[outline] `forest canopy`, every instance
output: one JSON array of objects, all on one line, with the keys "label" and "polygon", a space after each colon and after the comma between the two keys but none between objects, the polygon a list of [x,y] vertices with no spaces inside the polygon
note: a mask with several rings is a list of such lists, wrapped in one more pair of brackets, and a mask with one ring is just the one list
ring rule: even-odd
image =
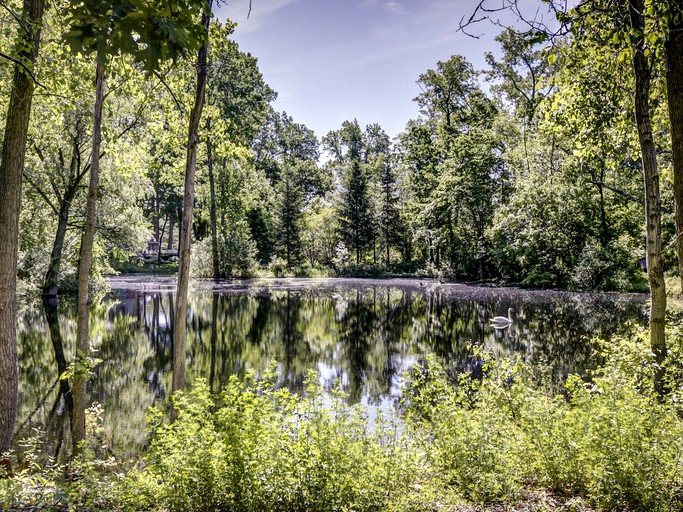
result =
[{"label": "forest canopy", "polygon": [[[642,206],[644,202],[630,92],[633,75],[613,54],[600,53],[569,35],[549,46],[530,33],[506,28],[498,37],[500,52],[487,55],[488,69],[476,70],[463,55],[446,56],[417,77],[419,113],[393,141],[378,123],[362,126],[352,118],[328,134],[316,134],[289,114],[272,108],[277,94],[264,80],[255,57],[242,51],[230,37],[234,26],[214,22],[210,35],[207,98],[200,134],[193,234],[195,276],[422,274],[469,280],[491,279],[534,286],[558,286],[583,289],[643,289]],[[94,271],[98,275],[141,262],[142,251],[152,263],[149,240],[155,239],[159,264],[176,250],[182,210],[184,139],[192,92],[191,60],[180,58],[149,75],[133,56],[112,55],[107,85]],[[74,288],[80,233],[85,213],[85,177],[90,158],[92,113],[87,57],[70,53],[59,41],[61,14],[52,10],[45,21],[46,39],[34,70],[47,89],[37,89],[27,145],[18,272],[24,286],[39,289],[57,280],[63,292]],[[660,136],[656,142],[661,171],[666,266],[673,268],[675,253],[667,243],[674,238],[670,137]],[[668,133],[665,102],[659,100],[652,119],[656,133]],[[11,44],[12,24],[5,19],[5,47]],[[664,99],[664,82],[656,81],[652,93]],[[54,271],[54,248],[61,248],[60,266]]]}]

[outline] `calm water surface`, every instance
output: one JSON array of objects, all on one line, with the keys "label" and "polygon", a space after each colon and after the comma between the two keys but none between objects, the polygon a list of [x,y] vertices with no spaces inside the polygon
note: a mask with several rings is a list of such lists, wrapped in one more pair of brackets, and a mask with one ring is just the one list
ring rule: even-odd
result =
[{"label": "calm water surface", "polygon": [[[424,280],[334,280],[279,279],[195,284],[188,302],[187,382],[203,377],[213,390],[219,390],[231,375],[263,370],[273,361],[278,361],[282,385],[299,392],[310,369],[316,370],[323,385],[331,388],[337,381],[348,393],[350,402],[389,409],[399,401],[403,372],[432,353],[453,372],[472,368],[467,346],[472,343],[484,344],[501,357],[520,354],[533,364],[544,365],[559,384],[570,372],[582,374],[596,362],[591,358],[591,338],[623,333],[645,322],[645,295],[593,294],[475,287]],[[112,293],[91,312],[91,337],[102,361],[90,384],[91,399],[104,405],[105,439],[117,456],[131,453],[144,443],[145,412],[151,405],[162,405],[171,385],[173,316],[175,282],[172,278],[138,277],[111,278]],[[60,454],[68,440],[68,417],[64,400],[65,384],[58,382],[59,368],[71,359],[76,330],[75,305],[63,301],[58,309],[28,308],[21,315],[19,337],[20,361],[20,410],[18,438],[46,431],[46,451]],[[518,311],[514,325],[506,330],[494,330],[489,323],[491,316],[506,315],[509,306]]]}]

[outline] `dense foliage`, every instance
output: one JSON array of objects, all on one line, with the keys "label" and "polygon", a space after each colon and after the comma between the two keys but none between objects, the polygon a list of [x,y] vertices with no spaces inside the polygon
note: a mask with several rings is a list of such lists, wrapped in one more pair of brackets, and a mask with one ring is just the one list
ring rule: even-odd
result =
[{"label": "dense foliage", "polygon": [[[278,94],[263,79],[256,60],[230,39],[235,25],[210,22],[211,1],[56,2],[43,13],[44,0],[7,1],[0,10],[0,44],[16,72],[1,69],[0,111],[6,121],[1,165],[0,360],[7,383],[0,389],[1,449],[10,445],[17,409],[16,292],[52,298],[78,288],[79,311],[75,360],[68,369],[63,351],[58,362],[61,394],[71,397],[74,460],[66,467],[36,457],[12,479],[0,479],[1,504],[44,503],[101,509],[218,510],[378,510],[441,509],[457,503],[513,503],[546,492],[600,509],[669,510],[683,508],[680,331],[664,337],[665,296],[663,270],[674,268],[677,242],[683,270],[683,187],[676,105],[677,38],[683,12],[665,0],[587,1],[557,18],[566,31],[550,40],[545,32],[505,29],[498,37],[500,54],[487,54],[488,69],[477,71],[463,55],[446,56],[417,77],[419,114],[392,140],[380,125],[349,121],[321,137],[271,105]],[[401,418],[367,417],[361,408],[347,405],[340,391],[324,392],[312,374],[301,397],[278,386],[275,374],[229,381],[219,393],[199,382],[186,396],[176,394],[171,424],[152,411],[144,466],[113,460],[99,442],[99,407],[90,411],[88,444],[83,444],[86,381],[90,371],[88,311],[97,278],[124,266],[174,264],[180,251],[184,277],[192,238],[194,276],[220,278],[262,275],[361,275],[409,274],[582,289],[640,289],[644,286],[643,205],[651,302],[651,352],[644,348],[644,335],[604,345],[603,366],[586,382],[572,375],[559,395],[556,382],[519,361],[495,360],[486,352],[474,352],[479,372],[460,374],[454,384],[434,361],[412,372]],[[174,389],[184,389],[186,278],[176,304]],[[96,68],[95,102],[89,75]],[[62,344],[56,320],[55,352]]]},{"label": "dense foliage", "polygon": [[[605,362],[588,383],[573,375],[559,394],[549,391],[547,376],[518,359],[494,359],[490,353],[472,348],[478,371],[459,375],[454,384],[433,358],[414,368],[404,390],[402,414],[369,418],[361,406],[348,406],[342,392],[320,388],[317,375],[311,373],[301,396],[277,386],[278,373],[265,372],[260,379],[233,377],[220,393],[212,394],[200,380],[186,396],[177,398],[178,420],[169,426],[160,410],[149,415],[149,446],[142,465],[109,458],[101,433],[102,408],[96,405],[90,412],[89,449],[67,468],[53,463],[45,465],[37,452],[13,479],[0,480],[0,500],[8,504],[43,502],[100,509],[141,510],[465,510],[469,504],[534,502],[540,511],[565,504],[579,510],[676,510],[683,506],[683,426],[678,392],[663,401],[652,391],[652,360],[645,333],[601,345]],[[682,348],[680,331],[669,334],[676,361]],[[680,372],[671,361],[670,386],[680,390]]]},{"label": "dense foliage", "polygon": [[[476,71],[464,56],[453,55],[416,77],[421,92],[415,99],[421,114],[392,140],[377,123],[363,127],[353,120],[320,138],[286,113],[275,112],[271,104],[278,95],[263,80],[256,58],[241,51],[230,38],[234,26],[229,23],[211,27],[206,113],[200,130],[198,192],[194,215],[195,275],[221,277],[256,275],[337,275],[417,272],[467,279],[494,279],[534,286],[559,286],[583,289],[642,289],[645,283],[639,264],[645,255],[641,242],[643,197],[637,141],[629,92],[633,74],[608,52],[595,50],[601,41],[567,36],[550,46],[534,33],[505,29],[499,37],[500,56],[487,55],[489,69]],[[180,233],[184,132],[192,96],[192,64],[180,54],[152,75],[141,74],[134,59],[119,54],[109,65],[107,108],[105,114],[98,230],[95,242],[95,274],[132,263],[160,263],[173,256]],[[90,85],[85,79],[86,59],[69,54],[49,37],[35,70],[56,93],[37,96],[28,150],[19,267],[23,286],[38,289],[61,284],[63,292],[73,288],[79,228],[85,213],[83,179],[88,170],[91,120]],[[657,136],[665,212],[672,212],[669,137]],[[667,265],[674,265],[672,217],[666,213],[664,229]],[[45,25],[48,34],[59,34],[66,15],[52,10]],[[656,133],[665,135],[669,128],[663,107],[653,112]],[[654,80],[654,96],[663,95],[663,84]],[[481,80],[492,81],[487,93],[481,88]]]}]

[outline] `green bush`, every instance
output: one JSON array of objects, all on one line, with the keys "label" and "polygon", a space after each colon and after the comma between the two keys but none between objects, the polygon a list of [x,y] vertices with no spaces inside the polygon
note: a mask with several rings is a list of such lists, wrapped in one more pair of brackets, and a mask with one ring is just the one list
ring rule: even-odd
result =
[{"label": "green bush", "polygon": [[[485,375],[481,381],[463,376],[455,387],[445,385],[445,373],[432,359],[428,366],[429,378],[409,387],[408,420],[416,436],[428,426],[429,434],[424,441],[438,472],[462,495],[473,502],[514,502],[528,489],[547,489],[564,496],[580,496],[599,509],[678,510],[683,504],[683,424],[671,400],[661,402],[652,391],[652,358],[642,337],[618,340],[604,349],[606,363],[588,384],[575,375],[568,379],[565,395],[554,395],[539,388],[529,367],[521,361],[494,361],[488,353],[480,352]],[[425,403],[433,404],[425,417]]]},{"label": "green bush", "polygon": [[340,277],[359,278],[383,278],[387,276],[385,272],[379,265],[357,264],[349,264],[337,271],[337,275]]},{"label": "green bush", "polygon": [[144,469],[130,473],[125,484],[124,501],[130,509],[269,511],[377,510],[386,508],[396,495],[404,491],[413,477],[414,467],[405,439],[398,435],[395,426],[378,417],[372,429],[362,409],[345,405],[344,398],[339,392],[326,397],[316,384],[317,376],[310,374],[305,396],[300,398],[284,389],[276,389],[272,379],[244,382],[233,377],[218,398],[210,396],[207,386],[200,382],[188,395],[177,398],[178,420],[172,425],[164,424],[158,411],[153,414],[154,430]]},{"label": "green bush", "polygon": [[573,271],[570,279],[572,286],[578,289],[633,291],[647,290],[646,274],[638,266],[638,254],[630,251],[628,246],[629,238],[625,235],[611,242],[606,247],[593,240],[587,242]]},{"label": "green bush", "polygon": [[[252,277],[258,273],[258,263],[256,259],[256,244],[249,236],[236,232],[229,232],[218,236],[219,272],[223,277]],[[196,277],[213,277],[213,264],[211,238],[207,237],[193,245],[191,262],[192,268],[192,275]]]},{"label": "green bush", "polygon": [[150,443],[143,460],[124,465],[109,457],[101,433],[102,408],[94,406],[89,415],[88,441],[83,456],[66,467],[41,459],[28,440],[27,463],[12,479],[0,479],[0,504],[11,506],[45,503],[94,510],[183,510],[280,511],[365,510],[412,511],[471,510],[471,506],[519,505],[523,510],[576,509],[664,511],[683,510],[683,369],[683,327],[673,322],[666,338],[671,348],[667,368],[669,394],[663,399],[653,393],[654,362],[644,331],[597,345],[597,355],[604,363],[586,380],[571,375],[561,393],[554,393],[543,375],[522,360],[497,359],[481,348],[472,348],[480,378],[461,373],[454,384],[433,357],[413,369],[404,388],[403,422],[379,415],[370,420],[363,408],[348,405],[341,391],[323,391],[314,372],[309,375],[303,397],[278,388],[274,368],[257,380],[252,374],[245,379],[231,378],[221,393],[213,396],[200,380],[189,393],[175,398],[179,418],[171,425],[160,410],[150,411]]}]

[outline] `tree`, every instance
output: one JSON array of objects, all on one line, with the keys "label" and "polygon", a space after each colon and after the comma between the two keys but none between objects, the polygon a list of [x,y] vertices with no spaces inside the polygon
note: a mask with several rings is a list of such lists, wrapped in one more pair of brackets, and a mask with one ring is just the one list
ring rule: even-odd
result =
[{"label": "tree", "polygon": [[[220,237],[224,240],[229,236],[225,225],[219,226],[218,209],[224,209],[228,198],[224,197],[225,191],[223,180],[227,179],[224,169],[228,160],[233,161],[252,144],[265,121],[270,109],[270,103],[278,96],[265,82],[257,64],[257,60],[249,54],[242,52],[237,44],[229,39],[234,29],[234,25],[229,23],[225,25],[214,23],[210,31],[211,46],[207,72],[207,102],[212,111],[207,118],[207,129],[205,134],[209,183],[209,219],[211,238],[213,278],[228,277],[224,272],[229,265],[221,264],[232,256],[222,251],[228,244],[220,243]],[[259,233],[256,238],[263,239],[263,233]],[[217,194],[216,181],[220,181]]]},{"label": "tree", "polygon": [[370,245],[374,239],[375,228],[373,220],[373,211],[370,196],[368,169],[363,160],[367,161],[367,149],[363,142],[362,132],[356,120],[354,122],[344,121],[341,130],[329,132],[323,139],[323,143],[328,151],[332,154],[337,164],[341,165],[342,175],[342,188],[340,202],[338,209],[340,236],[348,248],[352,249],[355,254],[356,264],[360,264],[364,252]]},{"label": "tree", "polygon": [[[663,6],[668,19],[676,19],[669,2],[654,3],[641,0],[584,0],[571,9],[559,2],[549,2],[560,23],[560,30],[552,30],[535,22],[527,22],[534,28],[545,33],[546,37],[571,31],[574,42],[598,42],[596,49],[611,52],[621,61],[631,58],[631,68],[634,78],[633,87],[635,127],[638,133],[645,197],[646,254],[651,301],[650,316],[650,343],[657,365],[654,378],[655,388],[659,394],[665,392],[663,384],[664,371],[662,365],[667,353],[664,328],[665,324],[666,298],[661,247],[661,205],[659,176],[651,122],[650,96],[653,77],[653,59],[657,54],[657,46],[662,40],[652,28],[659,26],[656,6]],[[468,21],[461,22],[461,29],[474,22],[490,19],[488,13],[518,6],[515,0],[498,8],[488,9],[482,2]],[[486,14],[476,19],[477,12]]]},{"label": "tree", "polygon": [[671,143],[673,168],[675,215],[678,262],[681,285],[683,290],[683,57],[683,9],[679,6],[678,11],[673,10],[674,2],[664,2],[665,12],[660,14],[660,18],[665,20],[668,34],[664,45],[666,70],[667,100],[671,135]]},{"label": "tree", "polygon": [[[185,354],[186,336],[187,296],[189,281],[191,237],[197,151],[199,140],[199,125],[204,104],[207,78],[208,43],[208,37],[210,25],[212,0],[208,0],[203,7],[201,22],[204,32],[197,59],[197,73],[196,92],[194,105],[191,111],[188,132],[183,203],[183,214],[181,232],[181,238],[179,244],[179,265],[175,312],[176,324],[173,336],[173,367],[172,392],[183,391],[185,384]],[[171,412],[171,420],[175,420],[176,410],[174,407]]]},{"label": "tree", "polygon": [[89,351],[88,329],[90,296],[89,285],[97,211],[97,191],[99,179],[105,70],[109,57],[121,54],[129,54],[151,71],[157,69],[162,61],[175,60],[186,52],[188,48],[202,41],[205,37],[197,26],[195,18],[204,3],[194,0],[185,2],[163,1],[151,5],[141,0],[117,4],[96,0],[84,0],[80,3],[71,5],[69,27],[64,37],[74,52],[95,53],[95,97],[90,169],[86,211],[86,221],[80,248],[78,287],[78,312],[76,352],[77,361],[73,387],[74,403],[74,415],[72,425],[73,448],[76,456],[80,451],[80,446],[85,436],[86,380],[88,370],[87,355]]},{"label": "tree", "polygon": [[285,259],[288,269],[293,269],[301,261],[301,222],[303,202],[303,194],[292,168],[285,167],[281,172],[281,176],[277,188],[278,195],[277,202],[277,218],[276,244],[279,256]]},{"label": "tree", "polygon": [[536,129],[537,113],[540,103],[553,92],[554,86],[551,75],[554,67],[538,47],[545,39],[545,33],[537,31],[520,32],[508,27],[495,38],[501,44],[502,58],[499,62],[492,53],[486,53],[486,59],[491,69],[488,73],[490,80],[501,80],[493,89],[503,93],[508,100],[514,105],[516,116],[522,120],[522,129],[524,149],[527,171],[530,167],[528,148],[529,131]]},{"label": "tree", "polygon": [[38,56],[44,7],[44,0],[24,0],[17,42],[18,53],[16,57],[4,134],[0,167],[0,224],[3,228],[0,232],[0,370],[3,376],[3,381],[0,387],[0,454],[9,448],[16,419],[18,392],[18,366],[16,336],[16,278],[18,251],[19,219],[26,141],[35,84],[32,69]]},{"label": "tree", "polygon": [[339,209],[339,221],[341,237],[344,241],[355,253],[356,264],[360,264],[363,253],[369,246],[374,237],[374,230],[368,186],[368,180],[367,175],[359,159],[353,158],[348,166],[345,176],[342,203]]},{"label": "tree", "polygon": [[421,242],[423,258],[438,267],[448,265],[454,272],[471,276],[484,277],[486,249],[485,232],[492,220],[495,202],[500,202],[499,184],[503,178],[503,168],[500,157],[503,148],[495,126],[498,110],[493,101],[486,97],[475,83],[477,72],[463,57],[454,55],[448,61],[437,63],[437,68],[420,75],[418,82],[423,92],[414,100],[420,105],[421,119],[410,122],[406,131],[400,138],[400,151],[413,196],[408,200],[415,236]]},{"label": "tree", "polygon": [[389,267],[391,260],[390,254],[391,248],[401,243],[403,239],[403,223],[401,218],[399,204],[400,198],[397,189],[397,182],[394,168],[390,159],[381,156],[378,158],[379,172],[378,227],[382,235],[385,254],[385,266]]},{"label": "tree", "polygon": [[659,175],[651,119],[651,107],[650,102],[654,53],[647,39],[645,2],[641,0],[631,0],[606,4],[601,0],[589,0],[572,9],[563,21],[570,23],[573,34],[580,40],[591,37],[591,30],[611,38],[621,49],[622,61],[630,54],[634,79],[633,88],[635,126],[638,134],[645,195],[646,258],[651,300],[650,315],[650,343],[657,365],[654,378],[655,390],[662,395],[664,391],[664,370],[662,365],[667,355],[665,328],[666,296],[662,258],[661,225],[661,205]]},{"label": "tree", "polygon": [[462,56],[454,55],[447,61],[439,61],[435,70],[430,70],[420,75],[417,83],[422,91],[414,100],[419,105],[421,114],[427,119],[435,123],[446,132],[446,140],[456,132],[464,130],[468,119],[463,115],[467,109],[467,99],[476,88],[475,81],[477,74],[471,64]]},{"label": "tree", "polygon": [[285,112],[280,113],[271,109],[260,131],[252,143],[256,165],[258,169],[263,171],[275,186],[280,179],[282,169],[288,166],[295,169],[294,177],[304,192],[307,201],[325,194],[331,187],[331,179],[316,165],[319,158],[319,142],[313,131],[302,124],[294,122],[294,119]]},{"label": "tree", "polygon": [[662,256],[661,233],[661,211],[659,177],[650,115],[650,91],[652,80],[652,67],[645,50],[645,23],[644,10],[645,4],[643,0],[629,0],[628,9],[628,17],[635,40],[632,50],[632,63],[635,77],[634,92],[634,110],[641,152],[645,194],[646,240],[646,257],[651,300],[650,315],[650,342],[658,367],[655,371],[655,389],[661,395],[664,391],[664,371],[663,364],[667,354],[665,331],[666,295]]}]

